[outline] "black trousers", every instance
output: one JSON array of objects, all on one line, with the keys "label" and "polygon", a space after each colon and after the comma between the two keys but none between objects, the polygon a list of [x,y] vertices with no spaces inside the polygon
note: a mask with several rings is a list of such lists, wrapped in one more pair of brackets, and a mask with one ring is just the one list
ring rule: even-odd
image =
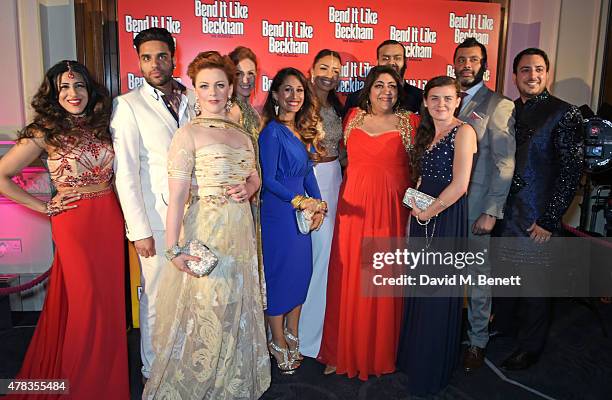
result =
[{"label": "black trousers", "polygon": [[543,297],[536,298],[528,297],[524,298],[510,297],[501,297],[493,299],[493,308],[495,316],[494,321],[495,329],[505,334],[516,335],[520,348],[525,351],[538,354],[543,350],[548,333],[551,317],[551,299]]}]

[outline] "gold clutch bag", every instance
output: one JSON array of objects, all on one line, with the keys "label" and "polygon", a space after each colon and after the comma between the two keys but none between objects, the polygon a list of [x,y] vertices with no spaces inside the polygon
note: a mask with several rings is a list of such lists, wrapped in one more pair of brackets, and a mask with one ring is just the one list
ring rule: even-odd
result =
[{"label": "gold clutch bag", "polygon": [[188,241],[182,249],[182,252],[189,255],[199,257],[201,261],[186,261],[186,265],[193,273],[199,277],[205,276],[210,274],[218,264],[218,257],[202,242],[196,239],[193,239]]},{"label": "gold clutch bag", "polygon": [[424,210],[428,208],[436,199],[436,198],[412,188],[408,188],[405,193],[403,200],[403,203],[408,207],[412,208],[411,204],[410,199],[413,199],[414,203],[419,209]]}]

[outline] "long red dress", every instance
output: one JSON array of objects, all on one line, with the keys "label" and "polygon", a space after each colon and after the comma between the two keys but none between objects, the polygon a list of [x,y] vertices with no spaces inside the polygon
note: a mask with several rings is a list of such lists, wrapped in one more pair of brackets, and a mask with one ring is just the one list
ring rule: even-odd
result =
[{"label": "long red dress", "polygon": [[[87,195],[75,203],[78,207],[61,213],[51,218],[52,230],[55,252],[44,306],[21,369],[16,379],[64,379],[69,381],[69,395],[50,395],[22,394],[7,397],[13,399],[118,399],[129,399],[129,385],[124,290],[124,222],[114,191],[110,188]],[[110,144],[103,143],[86,131],[82,140],[74,146],[68,144],[66,149],[53,152],[48,160],[51,177],[56,186],[66,188],[111,182],[114,153]]]},{"label": "long red dress", "polygon": [[365,380],[370,376],[394,372],[402,313],[403,297],[365,297],[361,295],[360,268],[361,244],[364,237],[404,237],[409,213],[402,203],[403,194],[411,184],[408,153],[405,148],[412,139],[419,119],[413,114],[402,113],[403,123],[402,135],[399,130],[387,132],[373,138],[359,127],[360,123],[350,120],[364,116],[362,111],[358,111],[349,117],[346,130],[348,134],[347,144],[348,164],[344,181],[340,191],[328,276],[327,301],[322,343],[318,360],[329,365],[335,365],[338,373]]}]

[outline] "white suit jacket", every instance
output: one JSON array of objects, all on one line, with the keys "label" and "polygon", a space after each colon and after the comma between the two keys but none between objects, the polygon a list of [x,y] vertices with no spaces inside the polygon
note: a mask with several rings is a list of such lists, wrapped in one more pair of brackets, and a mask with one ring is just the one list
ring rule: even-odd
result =
[{"label": "white suit jacket", "polygon": [[114,164],[116,188],[126,224],[126,232],[129,240],[134,241],[152,236],[152,231],[164,231],[168,199],[167,154],[173,135],[178,128],[189,122],[192,110],[186,95],[182,95],[178,124],[163,102],[160,91],[145,83],[141,86],[114,99],[110,126],[115,154]]}]

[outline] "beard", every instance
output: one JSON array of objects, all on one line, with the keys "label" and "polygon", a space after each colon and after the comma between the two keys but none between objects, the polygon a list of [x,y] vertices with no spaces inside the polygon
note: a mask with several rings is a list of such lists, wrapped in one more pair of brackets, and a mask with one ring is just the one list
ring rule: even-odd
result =
[{"label": "beard", "polygon": [[172,74],[165,74],[158,78],[155,78],[145,77],[145,79],[150,85],[154,87],[158,87],[166,85],[172,78]]},{"label": "beard", "polygon": [[400,81],[402,84],[402,86],[405,82],[405,78],[404,76],[407,69],[407,66],[406,61],[408,60],[405,60],[404,64],[400,70],[399,69],[398,73],[400,77]]},{"label": "beard", "polygon": [[463,79],[459,78],[459,79],[462,89],[468,89],[478,84],[483,81],[484,74],[486,69],[481,67],[477,73],[475,74],[473,79],[469,82],[465,82]]},{"label": "beard", "polygon": [[143,76],[148,84],[154,87],[161,87],[165,85],[172,79],[172,75],[174,68],[174,64],[172,64],[168,70],[163,70],[159,69],[156,71],[160,73],[160,77],[154,78],[150,76]]}]

